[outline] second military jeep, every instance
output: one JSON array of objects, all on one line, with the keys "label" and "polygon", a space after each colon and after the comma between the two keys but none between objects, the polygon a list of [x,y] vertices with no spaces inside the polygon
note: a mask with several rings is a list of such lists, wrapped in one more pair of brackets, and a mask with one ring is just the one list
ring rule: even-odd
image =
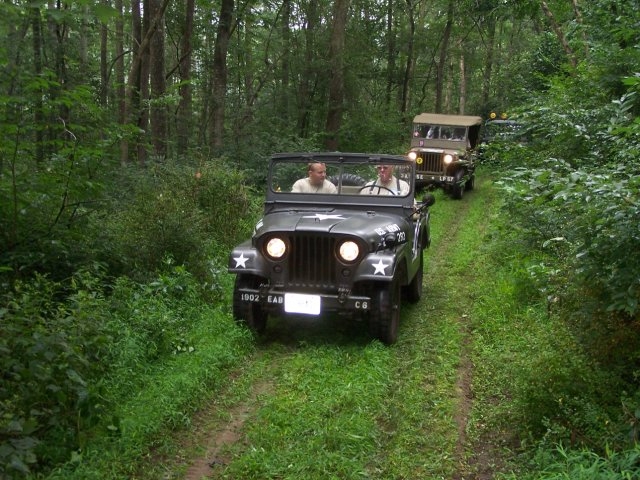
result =
[{"label": "second military jeep", "polygon": [[[414,201],[415,163],[404,156],[332,152],[328,153],[294,153],[276,154],[270,159],[267,188],[262,219],[257,224],[252,238],[234,248],[229,257],[228,270],[236,275],[233,299],[234,318],[259,334],[265,330],[269,315],[314,318],[328,313],[368,321],[373,336],[388,344],[396,342],[403,297],[414,303],[421,298],[423,286],[423,250],[430,245],[429,208],[435,200],[429,193],[419,202]],[[294,182],[306,176],[309,164],[322,165],[332,186],[311,186],[306,193],[292,192]],[[377,169],[392,169],[395,180],[387,188],[377,181]]]},{"label": "second military jeep", "polygon": [[482,118],[478,116],[458,115],[447,115],[428,113],[423,113],[416,116],[413,121],[413,130],[409,155],[416,163],[416,186],[441,187],[455,199],[461,199],[465,191],[474,189],[477,153],[482,125]]}]

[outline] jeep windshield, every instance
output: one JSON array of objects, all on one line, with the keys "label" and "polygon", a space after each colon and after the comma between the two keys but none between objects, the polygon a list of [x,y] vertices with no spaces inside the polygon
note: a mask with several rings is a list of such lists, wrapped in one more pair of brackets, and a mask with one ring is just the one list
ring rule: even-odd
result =
[{"label": "jeep windshield", "polygon": [[414,126],[414,131],[413,136],[417,138],[448,140],[464,142],[466,139],[466,127],[457,127],[442,125],[422,124],[418,124]]},{"label": "jeep windshield", "polygon": [[268,197],[294,202],[296,198],[321,202],[339,201],[337,197],[351,196],[351,202],[367,201],[365,196],[382,196],[406,199],[413,196],[414,163],[403,156],[356,154],[326,153],[328,154],[280,154],[273,157],[270,164]]}]

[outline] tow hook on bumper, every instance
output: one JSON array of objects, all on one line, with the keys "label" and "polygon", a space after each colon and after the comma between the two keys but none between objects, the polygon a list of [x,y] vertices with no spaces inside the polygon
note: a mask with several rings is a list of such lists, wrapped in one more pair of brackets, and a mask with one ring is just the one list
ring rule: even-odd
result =
[{"label": "tow hook on bumper", "polygon": [[343,288],[339,288],[338,293],[338,302],[341,304],[345,304],[349,295],[350,291],[349,289]]}]

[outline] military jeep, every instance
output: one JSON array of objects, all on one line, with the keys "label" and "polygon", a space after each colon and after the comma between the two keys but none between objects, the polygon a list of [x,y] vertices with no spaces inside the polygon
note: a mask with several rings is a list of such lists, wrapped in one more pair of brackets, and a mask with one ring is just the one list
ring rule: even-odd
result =
[{"label": "military jeep", "polygon": [[[332,152],[328,153],[286,153],[274,155],[270,160],[263,214],[256,226],[252,238],[234,248],[229,257],[228,271],[236,275],[233,297],[233,314],[235,319],[257,333],[264,332],[269,316],[302,316],[313,319],[323,315],[337,315],[341,318],[367,321],[373,336],[389,345],[397,340],[402,298],[415,303],[421,298],[423,287],[423,250],[430,245],[429,208],[436,200],[428,193],[419,203],[414,200],[415,163],[404,156]],[[326,168],[327,179],[335,186],[335,193],[292,193],[295,181],[306,176],[308,165],[320,163]],[[392,167],[398,186],[402,180],[409,185],[409,191],[375,185],[377,166],[382,169]]]},{"label": "military jeep", "polygon": [[433,188],[441,187],[455,199],[461,199],[465,191],[474,189],[477,154],[477,148],[480,142],[480,135],[482,124],[482,118],[478,116],[454,115],[446,115],[427,113],[423,113],[416,116],[413,121],[413,130],[409,155],[416,163],[416,188],[428,187]]}]

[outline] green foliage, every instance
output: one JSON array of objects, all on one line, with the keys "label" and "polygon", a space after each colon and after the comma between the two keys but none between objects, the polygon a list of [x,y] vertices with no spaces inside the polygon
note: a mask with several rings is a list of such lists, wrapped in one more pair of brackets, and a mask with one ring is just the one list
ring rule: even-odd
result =
[{"label": "green foliage", "polygon": [[88,271],[76,275],[71,282],[73,291],[64,302],[60,302],[61,285],[39,276],[28,282],[16,282],[13,291],[3,296],[5,307],[0,312],[0,369],[3,373],[3,380],[0,384],[1,423],[0,428],[0,465],[7,465],[6,475],[28,471],[31,464],[47,465],[61,461],[76,444],[78,431],[88,419],[80,414],[92,403],[98,403],[99,393],[95,383],[89,382],[105,373],[109,366],[100,362],[101,353],[105,351],[110,340],[105,324],[109,312],[100,293],[99,280]]},{"label": "green foliage", "polygon": [[605,452],[601,455],[587,449],[578,450],[558,446],[551,454],[547,451],[540,451],[536,462],[542,466],[542,471],[531,477],[526,475],[518,478],[525,480],[530,478],[538,480],[635,480],[640,479],[640,445],[637,444],[630,448],[622,451],[611,450],[607,448]]},{"label": "green foliage", "polygon": [[161,270],[165,257],[169,255],[176,264],[186,266],[189,271],[201,279],[205,279],[209,272],[211,259],[215,256],[224,255],[229,248],[251,232],[258,212],[249,190],[243,184],[244,177],[236,170],[227,167],[224,161],[205,162],[198,168],[168,164],[154,164],[149,170],[139,171],[135,169],[123,172],[118,182],[114,184],[110,206],[92,219],[93,240],[97,256],[108,265],[114,274],[123,274],[140,279],[148,278]]},{"label": "green foliage", "polygon": [[[119,405],[131,398],[133,392],[149,389],[146,377],[181,355],[195,355],[202,346],[203,329],[220,334],[233,326],[212,326],[211,314],[203,314],[205,300],[216,300],[185,268],[166,261],[166,272],[147,284],[137,284],[123,277],[109,286],[101,268],[77,273],[66,286],[39,276],[28,282],[15,282],[13,290],[2,297],[5,308],[0,309],[0,370],[4,373],[0,386],[0,475],[7,478],[19,477],[31,471],[43,472],[70,459],[74,452],[83,451],[97,439],[119,434],[126,416],[117,410]],[[228,338],[215,348],[221,365],[230,362],[221,351],[230,346]],[[219,279],[210,279],[208,284],[219,283]]]},{"label": "green foliage", "polygon": [[575,170],[565,163],[551,160],[549,169],[519,170],[505,183],[513,201],[517,204],[511,211],[532,242],[552,253],[560,260],[567,271],[566,275],[579,284],[584,297],[597,299],[604,309],[623,312],[633,317],[638,313],[640,292],[636,274],[640,266],[639,246],[640,240],[637,233],[637,219],[640,212],[640,206],[635,195],[640,185],[636,173],[636,167],[620,166],[608,172],[592,173],[582,170]]}]

